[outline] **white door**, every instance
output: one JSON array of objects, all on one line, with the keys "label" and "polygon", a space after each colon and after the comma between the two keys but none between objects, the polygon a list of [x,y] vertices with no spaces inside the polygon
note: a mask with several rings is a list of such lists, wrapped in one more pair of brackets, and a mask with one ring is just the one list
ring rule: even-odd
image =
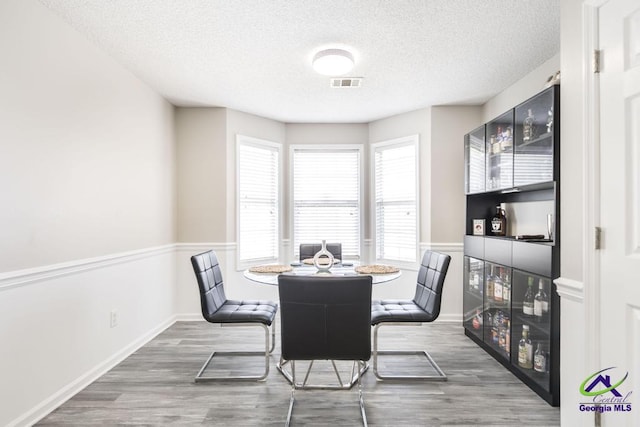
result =
[{"label": "white door", "polygon": [[600,349],[601,369],[617,367],[602,373],[614,385],[624,378],[625,371],[630,375],[616,390],[622,397],[611,391],[595,397],[611,403],[625,401],[633,406],[604,405],[609,411],[601,413],[602,426],[640,426],[640,0],[610,0],[599,8],[600,92],[601,227],[602,233],[600,292],[601,296]]}]

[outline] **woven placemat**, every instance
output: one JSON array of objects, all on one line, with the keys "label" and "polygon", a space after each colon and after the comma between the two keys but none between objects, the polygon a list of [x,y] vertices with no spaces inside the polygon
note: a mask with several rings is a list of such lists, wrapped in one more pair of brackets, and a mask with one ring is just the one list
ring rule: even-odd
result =
[{"label": "woven placemat", "polygon": [[358,266],[354,268],[357,273],[368,274],[388,274],[400,272],[399,268],[387,265],[373,264],[375,265],[370,265]]},{"label": "woven placemat", "polygon": [[292,267],[284,265],[258,265],[260,266],[249,267],[249,271],[253,273],[280,273],[292,271]]}]

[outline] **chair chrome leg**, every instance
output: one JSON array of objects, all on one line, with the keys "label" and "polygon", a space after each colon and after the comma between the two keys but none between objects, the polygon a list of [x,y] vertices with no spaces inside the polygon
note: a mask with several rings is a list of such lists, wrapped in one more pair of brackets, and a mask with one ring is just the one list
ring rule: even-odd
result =
[{"label": "chair chrome leg", "polygon": [[[417,380],[447,381],[447,376],[436,363],[429,353],[425,351],[378,351],[378,331],[381,326],[386,325],[407,326],[413,323],[393,322],[388,322],[386,323],[380,323],[374,326],[372,359],[373,357],[373,371],[377,379],[382,380],[392,380],[396,379]],[[384,375],[379,372],[378,367],[378,355],[424,355],[431,366],[437,373],[437,375]]]},{"label": "chair chrome leg", "polygon": [[272,354],[275,348],[276,342],[275,334],[276,328],[276,320],[274,316],[274,318],[271,327],[271,347],[269,350],[269,354]]},{"label": "chair chrome leg", "polygon": [[295,401],[295,389],[296,391],[295,382],[295,361],[292,361],[292,367],[293,379],[291,391],[290,402],[286,421],[285,423],[285,427],[289,427],[291,421],[293,408]]},{"label": "chair chrome leg", "polygon": [[[269,364],[270,344],[269,336],[270,332],[268,326],[263,324],[249,323],[239,323],[237,324],[221,324],[221,326],[261,326],[265,332],[265,348],[264,352],[260,351],[213,351],[198,373],[195,377],[195,382],[225,381],[226,380],[248,380],[263,381],[267,378],[269,371]],[[204,376],[204,373],[212,360],[217,355],[240,356],[247,356],[264,355],[265,359],[265,365],[264,372],[260,375],[251,375],[229,376],[220,377],[218,376]]]},{"label": "chair chrome leg", "polygon": [[296,389],[351,389],[357,382],[358,377],[362,376],[369,368],[369,363],[363,363],[361,368],[359,364],[358,366],[357,372],[352,371],[352,375],[349,382],[345,383],[342,380],[338,372],[334,361],[330,361],[333,365],[334,370],[338,379],[338,384],[307,384],[314,361],[311,361],[303,382],[295,382],[291,373],[286,369],[286,365],[292,362],[281,357],[276,366],[278,370],[290,384],[295,384]]},{"label": "chair chrome leg", "polygon": [[[363,393],[361,381],[361,376],[358,376],[357,383],[358,381],[359,397],[359,401],[361,413],[362,418],[364,427],[368,427],[364,403]],[[365,365],[365,362],[359,361],[357,362],[360,369],[360,364]]]}]

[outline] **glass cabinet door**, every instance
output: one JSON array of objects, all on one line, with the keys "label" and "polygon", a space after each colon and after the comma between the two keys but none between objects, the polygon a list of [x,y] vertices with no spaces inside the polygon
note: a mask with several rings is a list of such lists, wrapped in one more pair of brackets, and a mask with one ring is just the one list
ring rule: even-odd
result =
[{"label": "glass cabinet door", "polygon": [[485,191],[485,127],[484,125],[474,130],[465,136],[465,194],[471,194]]},{"label": "glass cabinet door", "polygon": [[510,361],[511,345],[510,346],[511,337],[511,268],[485,261],[484,316],[484,342],[488,344],[504,357]]},{"label": "glass cabinet door", "polygon": [[512,324],[513,339],[511,343],[511,351],[513,355],[512,364],[546,390],[550,389],[550,347],[551,343],[550,314],[550,288],[551,282],[549,278],[514,269],[513,274],[513,291]]},{"label": "glass cabinet door", "polygon": [[553,181],[554,122],[555,118],[554,103],[554,87],[551,87],[515,108],[516,126],[514,157],[514,186]]},{"label": "glass cabinet door", "polygon": [[483,339],[483,316],[484,270],[484,261],[471,257],[465,256],[463,262],[463,282],[464,290],[463,297],[464,319],[464,327],[475,335],[480,339]]},{"label": "glass cabinet door", "polygon": [[513,109],[486,124],[486,190],[489,191],[513,187]]}]

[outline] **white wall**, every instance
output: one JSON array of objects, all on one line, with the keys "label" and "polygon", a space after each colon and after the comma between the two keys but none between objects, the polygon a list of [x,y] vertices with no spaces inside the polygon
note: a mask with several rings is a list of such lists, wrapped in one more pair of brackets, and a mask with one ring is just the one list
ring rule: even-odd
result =
[{"label": "white wall", "polygon": [[[444,286],[440,320],[460,322],[462,318],[462,281],[464,220],[465,204],[463,182],[464,173],[463,166],[464,162],[463,139],[464,134],[481,123],[480,107],[451,107],[439,106],[414,111],[373,122],[369,126],[369,134],[370,142],[379,142],[415,134],[419,135],[420,143],[420,182],[420,254],[429,249],[450,254],[452,259]],[[401,279],[385,285],[377,285],[374,289],[374,298],[412,298],[415,290],[416,272],[411,270],[405,270]]]},{"label": "white wall", "polygon": [[225,242],[227,225],[225,204],[227,187],[225,183],[227,178],[226,151],[226,132],[227,110],[223,108],[176,108],[175,121],[177,177],[177,209],[178,215],[177,236],[178,242]]},{"label": "white wall", "polygon": [[9,0],[0,4],[0,48],[3,64],[0,68],[0,133],[0,181],[3,206],[12,208],[0,209],[0,260],[0,272],[32,267],[171,243],[175,240],[175,200],[173,126],[173,107],[37,2]]},{"label": "white wall", "polygon": [[482,123],[487,122],[493,119],[526,100],[532,96],[543,90],[548,78],[560,70],[560,54],[556,54],[538,67],[491,99],[484,104],[482,113],[483,117]]},{"label": "white wall", "polygon": [[[0,94],[0,193],[4,207],[0,211],[0,341],[0,425],[27,424],[49,411],[168,325],[174,314],[175,175],[174,170],[173,107],[36,1],[6,0],[0,3]],[[118,327],[110,328],[110,310],[117,310]]]}]

